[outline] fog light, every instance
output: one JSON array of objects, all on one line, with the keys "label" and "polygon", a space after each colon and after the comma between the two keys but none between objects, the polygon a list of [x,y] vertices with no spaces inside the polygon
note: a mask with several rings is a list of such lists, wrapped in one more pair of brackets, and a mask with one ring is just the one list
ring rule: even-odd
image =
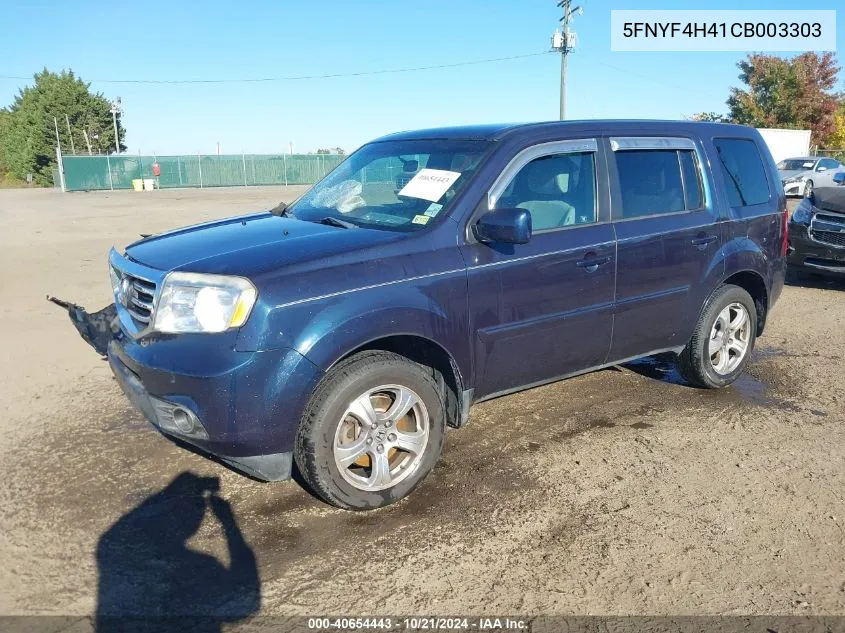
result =
[{"label": "fog light", "polygon": [[192,417],[183,409],[178,408],[173,410],[173,422],[175,427],[180,431],[187,434],[191,433],[194,426]]}]

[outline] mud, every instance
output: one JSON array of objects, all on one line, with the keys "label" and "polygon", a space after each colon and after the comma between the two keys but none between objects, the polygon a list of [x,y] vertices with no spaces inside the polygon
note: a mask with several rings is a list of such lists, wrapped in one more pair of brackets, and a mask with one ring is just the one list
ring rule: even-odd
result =
[{"label": "mud", "polygon": [[[109,301],[105,254],[112,243],[125,244],[141,233],[275,205],[297,193],[260,189],[174,192],[94,194],[0,191],[0,215],[9,230],[0,235],[0,264],[6,298],[0,342],[8,355],[0,381],[5,410],[0,427],[0,614],[92,614],[98,605],[97,544],[110,527],[185,471],[219,479],[219,496],[231,504],[235,525],[257,560],[261,614],[653,614],[845,614],[845,443],[842,348],[845,341],[845,284],[824,282],[788,285],[769,322],[746,375],[724,391],[702,391],[686,385],[666,358],[646,359],[474,406],[467,427],[449,431],[440,464],[409,499],[381,511],[357,515],[329,508],[293,483],[261,484],[178,448],[152,430],[128,405],[104,363],[79,339],[65,315],[42,299],[51,292],[96,310]],[[227,564],[231,554],[221,522],[209,511],[185,545]],[[151,539],[172,539],[179,498],[172,510],[142,522]],[[187,612],[205,609],[201,597],[184,602]],[[177,577],[181,571],[166,559],[157,563]],[[157,582],[156,573],[137,582]]]}]

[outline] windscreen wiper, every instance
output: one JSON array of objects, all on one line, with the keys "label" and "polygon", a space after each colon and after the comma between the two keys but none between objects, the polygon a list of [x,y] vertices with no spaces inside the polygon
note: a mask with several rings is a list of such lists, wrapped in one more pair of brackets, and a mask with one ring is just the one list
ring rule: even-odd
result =
[{"label": "windscreen wiper", "polygon": [[326,216],[319,221],[321,224],[334,226],[349,229],[358,228],[358,225],[332,216]]}]

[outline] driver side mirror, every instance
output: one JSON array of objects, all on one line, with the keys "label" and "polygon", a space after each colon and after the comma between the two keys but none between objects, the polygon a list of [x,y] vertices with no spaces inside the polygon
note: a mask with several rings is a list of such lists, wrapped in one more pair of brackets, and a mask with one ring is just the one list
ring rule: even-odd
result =
[{"label": "driver side mirror", "polygon": [[845,184],[845,172],[836,172],[838,173],[834,174],[832,178],[834,183],[837,185],[843,185],[844,182]]},{"label": "driver side mirror", "polygon": [[519,208],[504,208],[502,209],[494,209],[483,215],[473,227],[476,238],[483,243],[500,243],[523,244],[528,243],[532,234],[532,223],[530,211]]},{"label": "driver side mirror", "polygon": [[820,166],[815,170],[818,172],[823,172],[828,170],[828,168],[824,166]]}]

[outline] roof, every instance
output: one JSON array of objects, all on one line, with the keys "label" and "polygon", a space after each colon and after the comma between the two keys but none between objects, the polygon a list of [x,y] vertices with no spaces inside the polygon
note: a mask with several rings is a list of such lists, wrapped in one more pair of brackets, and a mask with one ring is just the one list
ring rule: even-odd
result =
[{"label": "roof", "polygon": [[524,134],[528,135],[543,130],[549,133],[580,133],[581,131],[595,133],[596,129],[601,127],[624,128],[626,134],[637,134],[672,133],[666,129],[671,128],[677,131],[694,129],[700,133],[705,126],[726,134],[733,134],[739,129],[748,129],[743,126],[732,124],[678,120],[600,120],[577,120],[524,123],[508,123],[456,126],[404,131],[380,137],[376,141],[412,140],[431,139],[480,140],[493,141]]}]

